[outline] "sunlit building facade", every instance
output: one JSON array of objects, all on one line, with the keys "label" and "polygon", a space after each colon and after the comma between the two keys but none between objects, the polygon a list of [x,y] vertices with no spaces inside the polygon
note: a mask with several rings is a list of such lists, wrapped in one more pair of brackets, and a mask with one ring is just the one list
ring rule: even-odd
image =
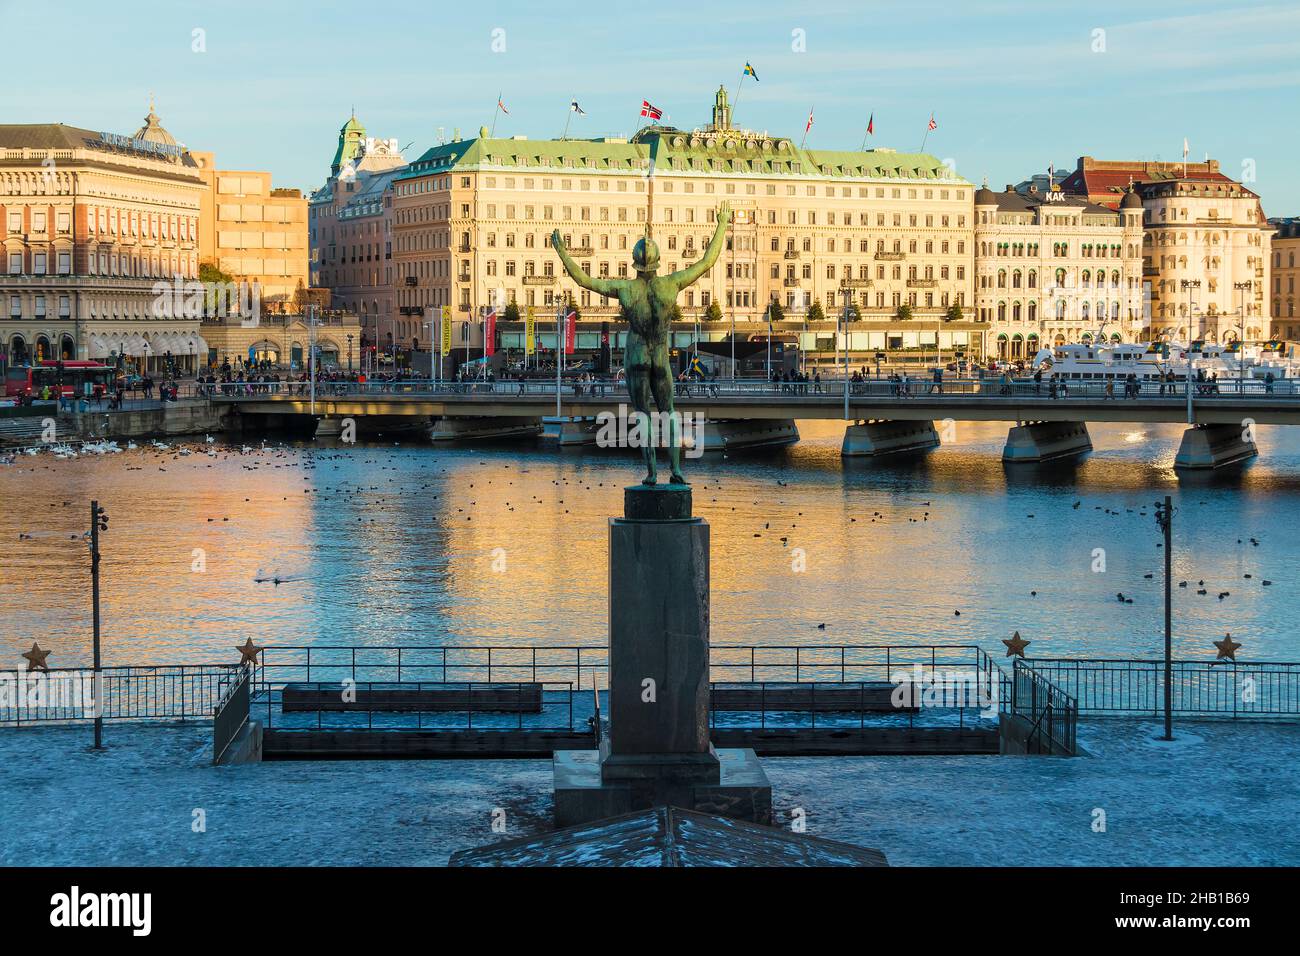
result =
[{"label": "sunlit building facade", "polygon": [[0,125],[0,349],[9,364],[61,358],[111,360],[127,356],[139,367],[154,370],[195,368],[207,351],[195,317],[157,312],[154,284],[198,276],[200,212],[205,185],[193,157],[169,135],[151,109],[144,125],[131,137],[55,124]]},{"label": "sunlit building facade", "polygon": [[1034,186],[1022,192],[1011,186],[998,194],[984,186],[975,194],[976,306],[978,320],[987,324],[988,354],[1007,360],[1032,359],[1040,347],[1085,341],[1134,341],[1145,328],[1143,301],[1143,211],[1140,199],[1130,191],[1115,210],[1056,189],[1040,194]]},{"label": "sunlit building facade", "polygon": [[[969,342],[974,266],[973,186],[932,156],[877,149],[850,153],[802,148],[792,139],[732,127],[726,92],[718,90],[711,125],[688,131],[653,124],[628,139],[531,141],[521,137],[458,140],[430,149],[394,180],[393,241],[399,333],[427,343],[429,319],[448,305],[458,320],[471,319],[488,307],[533,308],[541,321],[552,321],[557,302],[575,302],[585,322],[615,319],[618,305],[579,288],[566,276],[550,245],[551,232],[558,229],[577,261],[594,277],[629,277],[632,247],[651,224],[664,271],[680,270],[701,255],[714,229],[716,207],[727,200],[735,213],[722,256],[710,273],[682,294],[678,304],[685,322],[704,321],[713,303],[742,329],[763,329],[768,302],[779,302],[788,320],[802,317],[816,301],[833,321],[846,304],[853,305],[855,348],[884,348],[891,335],[901,348],[939,340]],[[812,348],[816,332],[800,340]]]}]

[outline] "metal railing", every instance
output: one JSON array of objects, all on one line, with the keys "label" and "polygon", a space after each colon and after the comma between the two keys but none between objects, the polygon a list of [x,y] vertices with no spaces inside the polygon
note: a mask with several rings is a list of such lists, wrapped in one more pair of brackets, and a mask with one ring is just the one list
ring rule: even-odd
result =
[{"label": "metal railing", "polygon": [[0,726],[14,726],[91,721],[100,716],[105,720],[160,720],[211,719],[238,672],[238,665],[177,665],[133,666],[104,667],[97,672],[90,668],[57,668],[46,671],[0,671]]},{"label": "metal railing", "polygon": [[[1172,712],[1175,717],[1249,719],[1295,719],[1300,716],[1300,662],[1201,661],[1176,660],[1172,662]],[[1034,658],[1024,663],[1076,699],[1079,713],[1086,716],[1162,716],[1164,712],[1164,661],[1137,659],[1060,659]]]},{"label": "metal railing", "polygon": [[[1053,390],[1051,381],[949,378],[939,381],[920,375],[904,379],[872,378],[849,382],[850,399],[947,401],[1040,399],[1057,401],[1186,402],[1185,382],[1138,381],[1129,392],[1123,379],[1068,380]],[[427,379],[359,382],[322,380],[317,383],[316,398],[341,397],[462,398],[480,396],[495,400],[553,398],[558,388],[554,378],[539,378],[434,382]],[[676,398],[732,398],[760,400],[778,397],[783,401],[815,403],[844,399],[844,379],[824,377],[822,381],[774,382],[763,379],[701,379],[674,382]],[[188,383],[180,388],[181,397],[266,401],[307,397],[310,391],[308,383],[295,380],[278,382],[236,382],[207,385]],[[1194,399],[1233,401],[1300,401],[1300,379],[1280,379],[1270,384],[1260,380],[1192,383]],[[628,396],[626,381],[598,378],[585,384],[567,379],[558,386],[561,396],[600,398]]]},{"label": "metal railing", "polygon": [[1026,752],[1038,754],[1062,753],[1068,755],[1077,753],[1077,725],[1079,710],[1076,700],[1031,665],[1016,657],[1013,668],[1009,713],[1027,720],[1030,726],[1025,742]]},{"label": "metal railing", "polygon": [[[282,731],[327,730],[378,731],[410,730],[471,731],[594,732],[591,718],[596,709],[584,706],[588,695],[580,692],[572,682],[548,680],[538,682],[493,680],[490,686],[499,691],[494,700],[475,702],[489,682],[478,680],[446,681],[403,681],[399,688],[404,695],[426,695],[426,702],[397,706],[377,698],[397,685],[393,683],[344,680],[260,685],[253,695],[252,712],[262,719],[264,728]],[[318,700],[296,709],[286,708],[286,695],[292,693],[347,698],[347,706],[321,706]],[[456,701],[448,706],[435,703],[435,695],[455,695]],[[536,701],[536,707],[510,705],[510,697],[519,702]]]},{"label": "metal railing", "polygon": [[226,682],[213,712],[213,763],[218,764],[227,749],[249,720],[250,706],[250,687],[252,675],[252,667],[242,665]]}]

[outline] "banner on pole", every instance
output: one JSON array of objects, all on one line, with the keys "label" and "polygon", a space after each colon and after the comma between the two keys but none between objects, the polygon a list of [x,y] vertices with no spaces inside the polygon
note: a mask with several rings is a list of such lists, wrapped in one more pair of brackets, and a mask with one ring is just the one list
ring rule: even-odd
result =
[{"label": "banner on pole", "polygon": [[484,354],[486,358],[495,355],[495,336],[497,316],[495,308],[486,314],[484,322]]},{"label": "banner on pole", "polygon": [[576,323],[577,313],[571,309],[566,312],[565,320],[564,339],[564,354],[573,354],[575,350],[576,328]]},{"label": "banner on pole", "polygon": [[533,306],[528,306],[526,310],[525,329],[525,349],[526,355],[530,355],[534,354],[535,348],[535,316]]},{"label": "banner on pole", "polygon": [[440,348],[441,355],[445,356],[450,354],[451,350],[452,331],[451,308],[448,306],[442,306],[441,313]]}]

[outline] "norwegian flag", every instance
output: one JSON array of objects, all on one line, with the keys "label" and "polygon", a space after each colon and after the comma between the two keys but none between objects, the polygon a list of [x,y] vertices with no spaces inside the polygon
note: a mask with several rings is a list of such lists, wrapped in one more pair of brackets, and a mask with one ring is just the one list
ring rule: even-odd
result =
[{"label": "norwegian flag", "polygon": [[932,131],[937,129],[937,124],[934,117],[933,112],[928,124],[928,130]]},{"label": "norwegian flag", "polygon": [[663,111],[653,105],[647,100],[643,100],[640,115],[654,120],[658,120],[663,116]]},{"label": "norwegian flag", "polygon": [[502,98],[499,96],[497,107],[503,114],[509,115],[509,112],[504,103]]}]

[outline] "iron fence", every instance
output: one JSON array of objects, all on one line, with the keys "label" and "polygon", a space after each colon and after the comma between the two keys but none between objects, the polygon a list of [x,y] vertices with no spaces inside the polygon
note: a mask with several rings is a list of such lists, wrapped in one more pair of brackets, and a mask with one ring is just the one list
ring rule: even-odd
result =
[{"label": "iron fence", "polygon": [[239,665],[131,665],[100,668],[57,668],[46,671],[0,671],[0,725],[13,726],[91,721],[98,717],[108,720],[159,720],[210,719],[238,673]]},{"label": "iron fence", "polygon": [[1073,756],[1077,751],[1077,724],[1079,712],[1077,701],[1031,665],[1018,658],[1014,660],[1009,713],[1025,719],[1029,725],[1025,743],[1026,753],[1061,753]]},{"label": "iron fence", "polygon": [[[1172,662],[1172,714],[1177,717],[1216,718],[1293,719],[1300,715],[1300,662],[1201,661],[1176,660]],[[1086,716],[1162,716],[1164,712],[1164,661],[1145,659],[1060,659],[1034,658],[1024,663],[1076,699],[1080,713]]]}]

